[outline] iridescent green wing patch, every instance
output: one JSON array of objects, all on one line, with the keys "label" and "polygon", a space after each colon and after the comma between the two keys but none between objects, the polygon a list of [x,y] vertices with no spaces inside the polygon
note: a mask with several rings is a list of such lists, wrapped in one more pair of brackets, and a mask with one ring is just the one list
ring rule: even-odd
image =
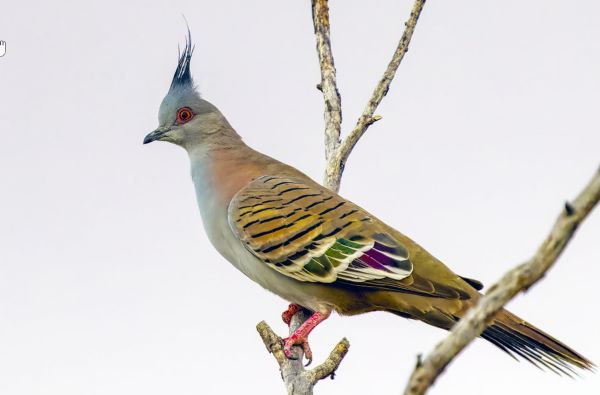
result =
[{"label": "iridescent green wing patch", "polygon": [[337,281],[362,283],[377,279],[401,280],[411,274],[412,266],[405,248],[384,231],[386,227],[359,207],[324,188],[306,184],[298,180],[280,177],[264,176],[256,179],[236,195],[229,207],[229,220],[231,228],[250,252],[272,268],[286,275],[302,281],[331,283]]}]

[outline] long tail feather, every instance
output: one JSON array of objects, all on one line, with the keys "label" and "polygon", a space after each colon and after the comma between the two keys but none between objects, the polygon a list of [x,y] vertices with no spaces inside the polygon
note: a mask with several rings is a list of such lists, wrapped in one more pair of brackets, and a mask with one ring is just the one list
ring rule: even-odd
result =
[{"label": "long tail feather", "polygon": [[583,356],[564,344],[506,310],[501,310],[487,329],[480,336],[513,356],[517,355],[539,367],[543,367],[560,374],[570,375],[575,372],[573,368],[578,368],[588,370],[594,370],[594,364]]}]

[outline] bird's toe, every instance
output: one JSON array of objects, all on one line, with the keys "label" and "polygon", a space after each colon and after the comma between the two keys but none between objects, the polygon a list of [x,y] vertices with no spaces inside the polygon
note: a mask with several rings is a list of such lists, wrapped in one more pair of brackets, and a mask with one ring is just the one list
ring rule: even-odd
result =
[{"label": "bird's toe", "polygon": [[312,352],[309,344],[307,339],[302,337],[291,335],[293,336],[283,339],[284,344],[283,351],[287,358],[292,360],[296,360],[299,358],[293,350],[293,346],[298,346],[302,347],[305,356],[308,361],[305,366],[311,365],[312,361]]}]

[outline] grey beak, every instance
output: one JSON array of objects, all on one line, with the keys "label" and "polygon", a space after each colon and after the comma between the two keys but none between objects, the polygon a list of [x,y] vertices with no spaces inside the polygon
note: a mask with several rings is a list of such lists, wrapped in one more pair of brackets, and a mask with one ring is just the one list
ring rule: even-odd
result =
[{"label": "grey beak", "polygon": [[143,139],[143,144],[147,144],[157,140],[159,140],[170,130],[168,129],[158,129],[154,131],[145,136],[144,141]]}]

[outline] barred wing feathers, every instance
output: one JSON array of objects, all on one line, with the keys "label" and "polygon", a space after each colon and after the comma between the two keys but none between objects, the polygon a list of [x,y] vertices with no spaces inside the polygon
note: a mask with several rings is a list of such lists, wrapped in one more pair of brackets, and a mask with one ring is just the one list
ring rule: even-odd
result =
[{"label": "barred wing feathers", "polygon": [[388,227],[359,207],[325,188],[294,178],[271,176],[262,176],[251,182],[234,197],[229,207],[229,222],[232,229],[250,252],[271,268],[296,280],[308,282],[335,283],[340,285],[365,287],[421,294],[427,296],[450,298],[468,298],[467,294],[460,290],[430,281],[415,274],[407,249],[393,235]]}]

